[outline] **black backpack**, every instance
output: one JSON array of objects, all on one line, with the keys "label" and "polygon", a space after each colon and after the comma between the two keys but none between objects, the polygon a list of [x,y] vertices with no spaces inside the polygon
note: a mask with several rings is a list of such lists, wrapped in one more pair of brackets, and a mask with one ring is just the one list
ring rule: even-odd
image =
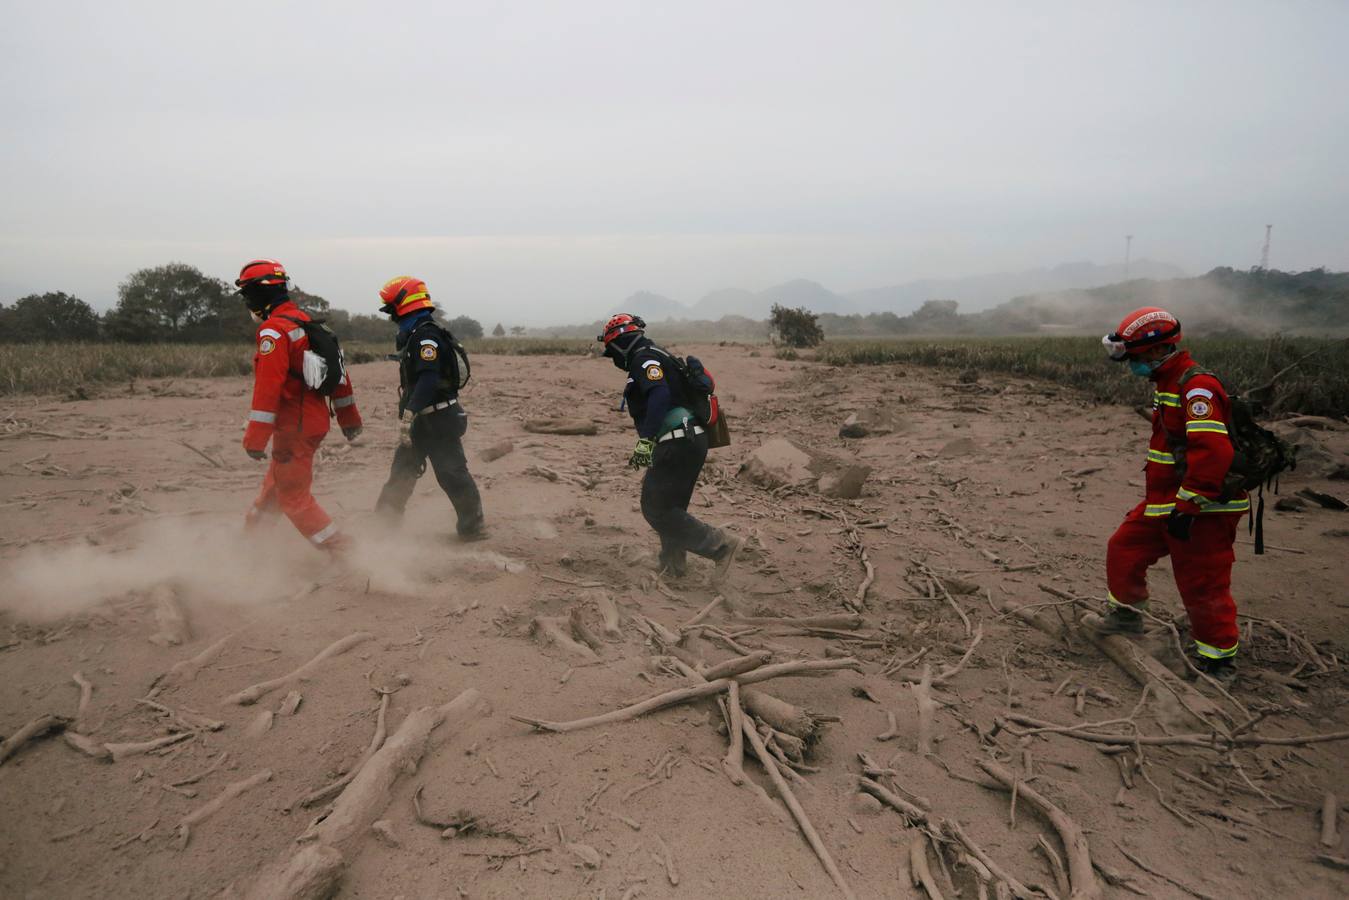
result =
[{"label": "black backpack", "polygon": [[675,375],[677,398],[683,406],[687,406],[701,425],[709,427],[717,422],[719,415],[719,407],[715,394],[715,381],[697,357],[692,356],[682,359],[656,346],[649,348],[666,359]]},{"label": "black backpack", "polygon": [[308,350],[320,358],[324,365],[323,377],[318,384],[309,384],[303,373],[291,373],[305,381],[307,385],[323,396],[332,396],[345,378],[345,360],[337,335],[325,324],[325,320],[320,318],[312,318],[307,321],[287,316],[282,317],[302,328],[308,340]]},{"label": "black backpack", "polygon": [[[448,347],[451,351],[440,356],[442,387],[457,393],[467,386],[471,378],[471,367],[466,350],[450,331],[431,319],[427,319],[426,323],[438,331],[440,342]],[[421,323],[413,332],[396,358],[400,360],[400,365],[404,365],[407,357],[411,353],[416,341],[416,334],[427,326]]]},{"label": "black backpack", "polygon": [[[1277,479],[1282,472],[1295,470],[1297,448],[1259,424],[1255,418],[1262,405],[1247,396],[1229,393],[1230,417],[1228,435],[1234,450],[1233,460],[1225,477],[1219,499],[1224,501],[1243,491],[1258,491],[1258,509],[1251,521],[1257,555],[1264,552],[1263,534],[1264,488],[1273,484],[1277,493]],[[1222,382],[1218,376],[1199,367],[1192,367],[1178,379],[1182,394],[1187,382],[1197,375],[1208,375]]]}]

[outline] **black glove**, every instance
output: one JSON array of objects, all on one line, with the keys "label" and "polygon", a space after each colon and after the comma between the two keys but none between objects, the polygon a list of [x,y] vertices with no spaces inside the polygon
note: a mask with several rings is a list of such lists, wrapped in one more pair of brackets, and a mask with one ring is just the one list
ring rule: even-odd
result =
[{"label": "black glove", "polygon": [[360,426],[353,426],[351,427],[345,427],[341,428],[343,436],[350,442],[355,440],[362,432],[363,428]]},{"label": "black glove", "polygon": [[1173,510],[1170,514],[1167,521],[1167,533],[1173,540],[1186,541],[1190,540],[1192,524],[1195,518],[1193,514],[1180,512]]},{"label": "black glove", "polygon": [[248,449],[246,452],[248,456],[252,459],[261,461],[267,459],[267,454],[265,450],[256,450]]}]

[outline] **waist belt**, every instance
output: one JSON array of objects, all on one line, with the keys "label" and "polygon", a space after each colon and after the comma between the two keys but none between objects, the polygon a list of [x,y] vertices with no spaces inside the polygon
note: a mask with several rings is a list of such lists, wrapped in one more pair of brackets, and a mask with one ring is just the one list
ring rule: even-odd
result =
[{"label": "waist belt", "polygon": [[433,412],[447,409],[457,404],[457,400],[450,400],[428,406],[413,414],[414,418],[420,416],[426,415]]},{"label": "waist belt", "polygon": [[683,438],[687,436],[705,434],[704,429],[700,426],[696,425],[690,430],[683,428],[678,428],[674,429],[657,439],[657,443],[662,443],[674,439]]}]

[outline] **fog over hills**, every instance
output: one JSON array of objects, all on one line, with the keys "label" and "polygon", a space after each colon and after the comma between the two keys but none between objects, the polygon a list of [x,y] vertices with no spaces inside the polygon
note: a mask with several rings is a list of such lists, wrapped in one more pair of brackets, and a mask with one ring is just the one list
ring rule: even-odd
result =
[{"label": "fog over hills", "polygon": [[[606,312],[637,311],[650,321],[677,320],[715,320],[727,315],[766,320],[772,306],[805,307],[815,312],[842,315],[888,312],[903,316],[916,310],[927,300],[956,300],[964,311],[975,312],[988,309],[1019,296],[1096,288],[1125,280],[1124,266],[1076,262],[1047,268],[946,279],[927,279],[839,294],[812,280],[796,279],[755,292],[740,288],[727,288],[711,292],[691,305],[648,291],[638,291]],[[1162,280],[1186,276],[1179,267],[1163,262],[1139,260],[1129,265],[1128,278]]]}]

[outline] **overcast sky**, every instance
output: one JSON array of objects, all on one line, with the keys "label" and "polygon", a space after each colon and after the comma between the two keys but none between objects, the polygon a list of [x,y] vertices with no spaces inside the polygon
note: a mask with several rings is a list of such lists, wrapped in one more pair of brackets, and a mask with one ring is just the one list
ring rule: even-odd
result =
[{"label": "overcast sky", "polygon": [[374,310],[379,284],[396,273],[423,276],[442,305],[495,323],[583,320],[643,288],[689,302],[722,286],[758,289],[803,276],[841,292],[910,280],[1031,268],[1076,260],[1119,263],[1125,233],[1135,233],[1134,256],[1173,262],[1192,272],[1257,263],[1266,222],[1275,223],[1272,266],[1349,268],[1349,52],[1349,2],[735,2],[593,2],[36,3],[6,0],[0,36],[0,302],[33,290],[67,290],[106,308],[127,272],[177,259],[230,280],[251,256],[279,257],[300,285],[352,310]]}]

